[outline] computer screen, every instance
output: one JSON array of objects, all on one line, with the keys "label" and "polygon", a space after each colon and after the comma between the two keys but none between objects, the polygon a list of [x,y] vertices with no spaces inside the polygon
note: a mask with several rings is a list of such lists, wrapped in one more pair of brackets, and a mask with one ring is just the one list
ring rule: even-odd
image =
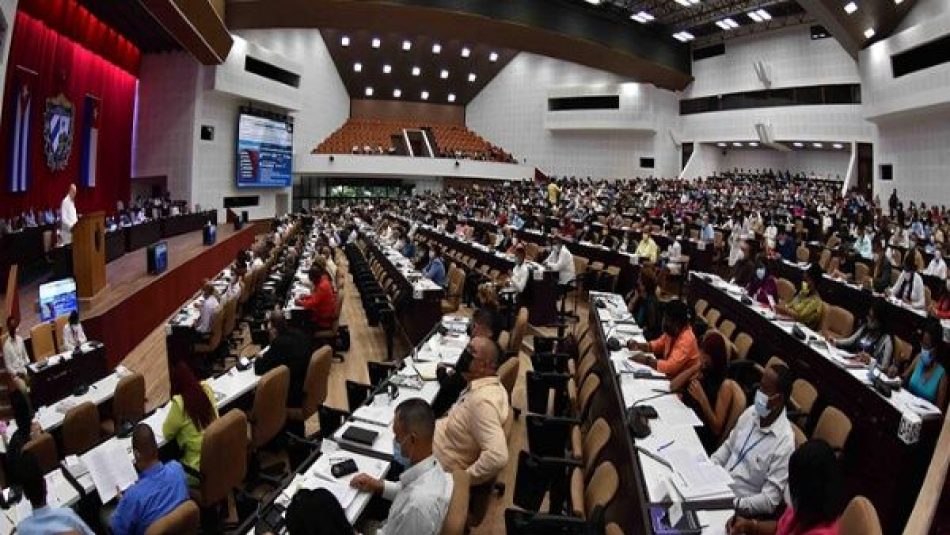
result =
[{"label": "computer screen", "polygon": [[78,310],[78,302],[75,279],[68,278],[43,284],[39,286],[39,297],[40,315],[42,321],[50,321],[57,317],[70,314],[73,310]]}]

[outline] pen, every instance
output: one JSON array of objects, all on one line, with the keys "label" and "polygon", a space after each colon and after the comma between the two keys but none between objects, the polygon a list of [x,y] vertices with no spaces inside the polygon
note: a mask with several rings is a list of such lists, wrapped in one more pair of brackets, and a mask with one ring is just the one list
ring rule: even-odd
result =
[{"label": "pen", "polygon": [[661,457],[640,446],[635,446],[638,451],[657,462],[664,465],[672,471],[673,469],[672,465],[667,461]]},{"label": "pen", "polygon": [[659,452],[672,445],[673,443],[674,445],[675,440],[672,440],[667,443],[657,448],[657,452]]}]

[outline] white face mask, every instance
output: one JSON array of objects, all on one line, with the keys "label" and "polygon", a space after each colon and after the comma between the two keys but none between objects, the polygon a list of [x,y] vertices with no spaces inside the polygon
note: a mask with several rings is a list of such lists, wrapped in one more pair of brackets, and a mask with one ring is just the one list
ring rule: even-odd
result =
[{"label": "white face mask", "polygon": [[754,404],[755,410],[757,414],[760,418],[764,418],[768,416],[770,412],[768,405],[769,397],[760,390],[757,390],[755,394],[754,400]]}]

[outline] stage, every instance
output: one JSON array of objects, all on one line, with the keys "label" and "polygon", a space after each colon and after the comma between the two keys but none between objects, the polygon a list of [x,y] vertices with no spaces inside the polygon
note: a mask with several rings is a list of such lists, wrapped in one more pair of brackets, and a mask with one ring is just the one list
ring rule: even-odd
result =
[{"label": "stage", "polygon": [[[249,248],[257,234],[256,225],[250,224],[240,231],[234,231],[232,226],[219,225],[217,233],[217,244],[209,247],[202,245],[202,231],[192,232],[165,239],[168,244],[168,268],[164,273],[154,276],[147,273],[145,248],[126,254],[106,265],[107,287],[90,301],[81,303],[80,311],[83,325],[88,338],[105,343],[107,361],[111,367],[117,364],[139,343],[170,316],[186,299],[197,291],[204,279],[212,277],[233,260],[240,249]],[[37,306],[39,285],[47,280],[41,279],[20,287],[21,322],[20,333],[25,338],[29,338],[29,329],[41,322]]]}]

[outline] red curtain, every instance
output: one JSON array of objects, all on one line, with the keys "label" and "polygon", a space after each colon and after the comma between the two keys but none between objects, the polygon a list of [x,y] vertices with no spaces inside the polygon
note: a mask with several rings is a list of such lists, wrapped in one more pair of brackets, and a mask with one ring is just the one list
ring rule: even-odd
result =
[{"label": "red curtain", "polygon": [[[79,188],[77,207],[81,213],[99,210],[114,211],[116,200],[128,200],[130,188],[132,131],[139,51],[71,0],[24,0],[20,5],[38,12],[36,5],[61,8],[51,25],[21,9],[17,13],[11,44],[3,102],[4,110],[0,136],[0,177],[0,217],[9,217],[31,207],[35,209],[58,208],[71,182],[78,185],[83,131],[82,122],[86,94],[100,98],[96,184],[93,188]],[[43,133],[46,99],[55,97],[61,93],[73,104],[72,147],[66,169],[53,172],[47,165],[44,153]],[[10,152],[16,115],[16,100],[20,79],[29,80],[32,96],[30,115],[29,150],[30,182],[26,193],[11,193],[8,185]],[[68,20],[70,28],[68,35],[87,39],[98,52],[111,54],[119,63],[113,63],[54,29]],[[73,13],[74,19],[63,18],[63,13]],[[37,73],[28,75],[21,67]]]}]

